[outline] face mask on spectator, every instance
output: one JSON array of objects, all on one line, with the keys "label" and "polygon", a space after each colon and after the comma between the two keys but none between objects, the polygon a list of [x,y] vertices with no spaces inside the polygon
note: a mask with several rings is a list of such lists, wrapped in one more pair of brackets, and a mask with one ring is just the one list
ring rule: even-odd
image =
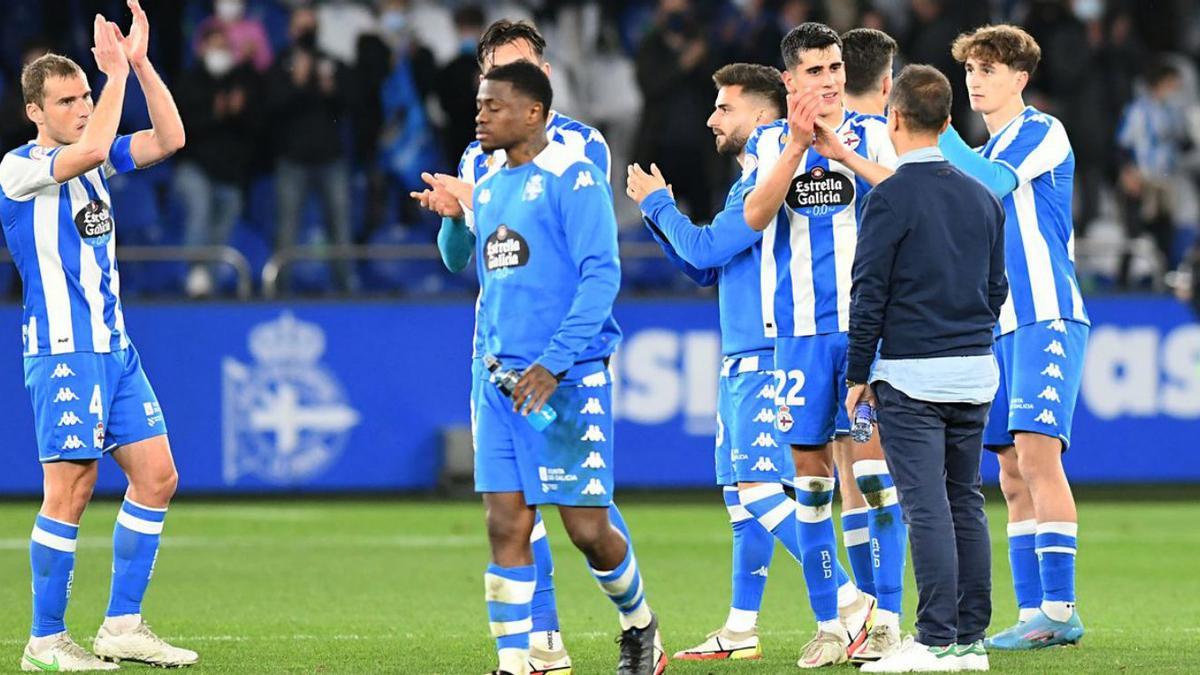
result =
[{"label": "face mask on spectator", "polygon": [[1100,19],[1104,12],[1104,5],[1103,0],[1075,0],[1073,4],[1073,8],[1076,15],[1080,20],[1086,22]]},{"label": "face mask on spectator", "polygon": [[381,25],[384,31],[390,34],[398,34],[407,27],[408,21],[406,14],[402,11],[396,10],[388,10],[383,13],[381,17]]},{"label": "face mask on spectator", "polygon": [[215,4],[215,12],[218,18],[226,22],[234,22],[240,20],[244,14],[245,6],[243,0],[218,0]]},{"label": "face mask on spectator", "polygon": [[226,74],[235,66],[233,54],[229,50],[221,48],[207,50],[204,54],[203,59],[205,67],[209,74],[215,77],[220,77]]}]

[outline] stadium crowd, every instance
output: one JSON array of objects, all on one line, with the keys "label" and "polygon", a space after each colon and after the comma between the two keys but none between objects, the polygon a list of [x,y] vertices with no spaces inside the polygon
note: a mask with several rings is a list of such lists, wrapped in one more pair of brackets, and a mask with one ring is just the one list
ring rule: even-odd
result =
[{"label": "stadium crowd", "polygon": [[[412,0],[149,0],[145,6],[157,23],[150,50],[179,103],[191,141],[180,155],[152,170],[113,179],[123,245],[231,246],[248,259],[255,284],[272,253],[299,244],[419,244],[414,259],[294,264],[281,279],[285,292],[320,294],[365,291],[416,294],[473,292],[474,272],[451,277],[441,269],[431,248],[438,224],[406,197],[429,167],[450,171],[474,133],[477,40],[484,26],[499,16],[534,19],[548,37],[556,109],[602,129],[613,151],[613,166],[657,163],[673,180],[675,192],[699,222],[714,214],[735,167],[714,153],[704,121],[711,109],[713,70],[737,60],[781,66],[778,43],[786,29],[808,20],[824,21],[839,31],[860,26],[884,29],[900,43],[897,68],[909,62],[937,65],[955,84],[954,124],[969,143],[983,143],[987,132],[967,108],[961,69],[947,47],[958,33],[992,21],[1023,24],[1045,49],[1027,97],[1029,103],[1064,120],[1078,156],[1075,225],[1082,290],[1161,290],[1197,257],[1200,110],[1196,73],[1200,57],[1200,15],[1184,0],[1147,4],[1123,0],[994,0],[983,4],[917,0],[567,1],[479,4]],[[45,51],[62,52],[94,70],[85,25],[94,13],[119,14],[122,3],[116,0],[15,0],[5,4],[11,20],[0,26],[0,139],[13,148],[33,135],[20,94],[20,67]],[[128,255],[124,287],[129,294],[210,296],[233,290],[233,274],[222,265],[141,262]],[[631,248],[623,270],[626,290],[692,292],[653,251]],[[632,202],[616,199],[624,243],[649,243]],[[145,106],[135,86],[127,99],[121,130],[146,127]],[[19,298],[17,276],[7,265],[0,270],[0,293]],[[624,175],[613,172],[614,193],[623,192]],[[97,91],[102,75],[88,72]]]}]

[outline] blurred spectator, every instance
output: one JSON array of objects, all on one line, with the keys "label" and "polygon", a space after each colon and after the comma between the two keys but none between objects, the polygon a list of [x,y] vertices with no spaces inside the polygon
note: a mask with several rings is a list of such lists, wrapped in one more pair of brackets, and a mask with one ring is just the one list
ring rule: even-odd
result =
[{"label": "blurred spectator", "polygon": [[[26,115],[23,94],[20,83],[20,70],[6,78],[8,84],[0,100],[0,134],[1,152],[6,152],[11,149],[24,144],[37,135],[36,128]],[[28,42],[22,51],[21,64],[22,68],[35,59],[51,51],[49,43],[39,38]]]},{"label": "blurred spectator", "polygon": [[[1174,239],[1174,226],[1172,206],[1172,177],[1178,166],[1179,156],[1187,140],[1185,119],[1173,100],[1183,84],[1178,68],[1166,62],[1152,66],[1146,77],[1145,88],[1125,109],[1116,139],[1123,159],[1119,177],[1119,187],[1124,197],[1124,217],[1127,235],[1130,242],[1143,234],[1151,234],[1164,266],[1160,271],[1169,266]],[[1122,286],[1128,286],[1132,251],[1127,249],[1122,260],[1118,280]]]},{"label": "blurred spectator", "polygon": [[354,66],[360,35],[374,31],[377,27],[377,20],[372,8],[364,3],[353,0],[327,0],[314,4],[317,15],[317,46],[318,50],[346,65]]},{"label": "blurred spectator", "polygon": [[[282,250],[293,246],[301,229],[304,207],[310,194],[317,197],[323,209],[324,223],[334,244],[346,245],[351,243],[349,177],[342,137],[344,94],[339,63],[316,48],[317,20],[313,9],[302,7],[293,11],[289,28],[291,44],[278,60],[268,82],[268,120],[274,131],[277,151],[276,180],[278,223],[276,249]],[[338,260],[334,264],[339,289],[348,293],[354,284],[350,261]],[[279,286],[288,289],[286,274],[280,274]]]},{"label": "blurred spectator", "polygon": [[980,140],[967,125],[968,121],[977,118],[971,112],[965,85],[964,68],[953,60],[949,46],[959,34],[970,27],[959,22],[951,12],[945,0],[911,0],[912,16],[907,33],[899,40],[905,62],[932,65],[948,76],[952,86],[952,110],[951,119],[960,121],[955,126],[967,140]]},{"label": "blurred spectator", "polygon": [[763,64],[783,68],[780,46],[784,33],[776,16],[768,7],[766,0],[747,0],[734,3],[719,21],[716,28],[721,64],[739,62]]},{"label": "blurred spectator", "polygon": [[[175,170],[175,188],[186,209],[184,244],[189,245],[225,245],[243,209],[243,196],[258,129],[257,107],[261,106],[261,78],[248,61],[238,64],[223,25],[211,24],[201,33],[197,64],[182,77],[175,91],[181,114],[186,123],[190,141],[181,154]],[[209,296],[214,286],[210,265],[195,265],[190,270],[184,287],[190,297]]]},{"label": "blurred spectator", "polygon": [[653,161],[667,175],[674,179],[674,195],[687,205],[691,217],[698,221],[708,220],[713,213],[718,158],[711,148],[711,132],[705,127],[714,95],[711,77],[716,65],[701,26],[685,0],[660,0],[654,26],[641,42],[636,59],[637,80],[644,100],[640,127],[633,153],[635,162],[647,168]]},{"label": "blurred spectator", "polygon": [[236,64],[248,62],[260,73],[267,71],[273,63],[273,52],[263,24],[257,19],[246,15],[246,0],[213,0],[214,14],[206,19],[197,27],[194,48],[199,52],[201,39],[213,28],[221,28],[225,33]]},{"label": "blurred spectator", "polygon": [[479,39],[482,33],[485,19],[481,9],[474,5],[467,5],[455,10],[454,19],[459,49],[458,54],[442,68],[438,80],[437,92],[441,106],[447,117],[443,138],[443,146],[446,159],[456,160],[468,144],[475,140],[474,134],[476,109],[475,96],[478,88],[480,73],[476,52]]}]

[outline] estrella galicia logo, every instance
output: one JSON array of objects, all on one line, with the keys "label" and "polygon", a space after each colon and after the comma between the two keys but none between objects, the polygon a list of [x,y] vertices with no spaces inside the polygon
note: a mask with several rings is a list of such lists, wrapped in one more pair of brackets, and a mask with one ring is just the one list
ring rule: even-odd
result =
[{"label": "estrella galicia logo", "polygon": [[830,171],[822,167],[814,167],[810,171],[795,177],[786,198],[786,202],[791,209],[807,217],[818,217],[831,215],[840,211],[853,201],[855,194],[854,182],[852,178],[835,171]]},{"label": "estrella galicia logo", "polygon": [[101,200],[93,199],[86,204],[80,211],[75,214],[75,223],[82,239],[93,247],[106,246],[112,237],[113,223],[109,206]]},{"label": "estrella galicia logo", "polygon": [[518,232],[502,224],[488,238],[485,245],[486,269],[490,272],[497,272],[523,266],[528,263],[530,254],[527,242]]}]

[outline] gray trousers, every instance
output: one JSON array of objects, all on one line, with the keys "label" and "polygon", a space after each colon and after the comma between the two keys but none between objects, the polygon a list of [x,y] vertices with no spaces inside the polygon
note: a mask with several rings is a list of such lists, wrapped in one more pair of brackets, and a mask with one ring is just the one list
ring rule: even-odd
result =
[{"label": "gray trousers", "polygon": [[908,529],[918,596],[916,627],[918,641],[927,645],[969,644],[982,638],[991,618],[991,550],[980,475],[983,431],[990,406],[965,403],[933,403],[913,399],[882,380],[873,386],[878,403],[877,415],[885,454]]}]

